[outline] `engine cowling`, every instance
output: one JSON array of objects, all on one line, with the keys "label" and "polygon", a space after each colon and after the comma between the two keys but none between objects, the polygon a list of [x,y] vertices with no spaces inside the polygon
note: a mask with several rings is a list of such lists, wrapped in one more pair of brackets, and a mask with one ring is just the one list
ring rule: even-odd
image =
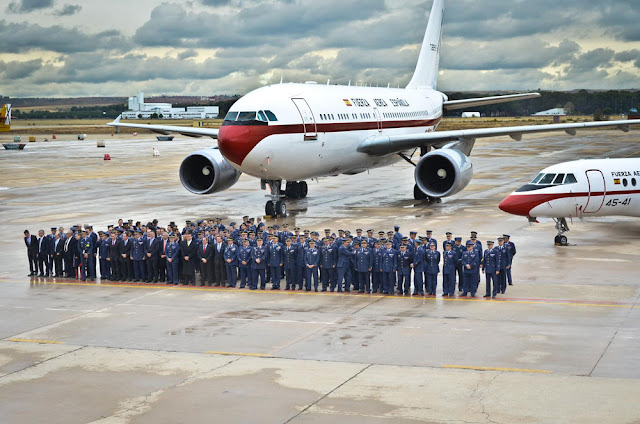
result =
[{"label": "engine cowling", "polygon": [[415,179],[416,183],[422,192],[431,197],[436,198],[440,198],[453,195],[464,189],[470,182],[473,176],[473,168],[470,159],[462,153],[453,149],[440,149],[431,152],[423,156],[419,161],[415,169]]},{"label": "engine cowling", "polygon": [[180,167],[179,175],[182,183],[185,188],[192,193],[202,195],[220,192],[229,188],[237,182],[242,173],[236,169],[225,159],[217,148],[212,148],[194,152],[187,156],[183,161]]}]

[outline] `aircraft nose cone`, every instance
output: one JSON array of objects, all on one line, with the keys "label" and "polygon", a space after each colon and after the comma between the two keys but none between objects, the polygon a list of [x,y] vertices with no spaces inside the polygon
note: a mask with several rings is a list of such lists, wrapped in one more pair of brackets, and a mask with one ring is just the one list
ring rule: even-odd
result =
[{"label": "aircraft nose cone", "polygon": [[242,165],[246,157],[255,147],[260,141],[268,135],[269,127],[249,126],[222,126],[218,135],[218,147],[225,158],[234,164],[238,166]]},{"label": "aircraft nose cone", "polygon": [[506,198],[499,204],[499,208],[503,211],[510,214],[522,216],[529,216],[530,211],[535,207],[531,200],[527,196],[523,196],[511,195]]}]

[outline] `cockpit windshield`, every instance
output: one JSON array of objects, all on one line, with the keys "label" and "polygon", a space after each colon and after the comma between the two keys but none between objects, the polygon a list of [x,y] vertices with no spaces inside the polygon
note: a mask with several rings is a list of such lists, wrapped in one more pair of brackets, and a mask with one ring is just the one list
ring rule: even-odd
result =
[{"label": "cockpit windshield", "polygon": [[277,122],[278,120],[273,112],[269,110],[262,110],[256,112],[254,111],[228,112],[224,120],[223,125],[267,125],[271,122]]},{"label": "cockpit windshield", "polygon": [[524,186],[517,190],[517,192],[522,192],[531,191],[554,186],[563,185],[574,184],[578,182],[574,174],[554,173],[540,173],[528,184]]}]

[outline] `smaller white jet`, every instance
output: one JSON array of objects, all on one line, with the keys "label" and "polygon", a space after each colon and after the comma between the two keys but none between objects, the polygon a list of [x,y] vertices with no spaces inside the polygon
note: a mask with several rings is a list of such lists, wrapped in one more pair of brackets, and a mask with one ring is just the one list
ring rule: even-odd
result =
[{"label": "smaller white jet", "polygon": [[504,212],[529,218],[529,222],[536,222],[538,218],[550,218],[554,219],[558,233],[555,239],[556,244],[567,245],[567,237],[563,234],[569,230],[566,218],[576,218],[614,216],[623,216],[640,217],[640,158],[629,159],[603,159],[581,160],[562,163],[546,168],[530,183],[517,190],[502,201],[499,206]]}]

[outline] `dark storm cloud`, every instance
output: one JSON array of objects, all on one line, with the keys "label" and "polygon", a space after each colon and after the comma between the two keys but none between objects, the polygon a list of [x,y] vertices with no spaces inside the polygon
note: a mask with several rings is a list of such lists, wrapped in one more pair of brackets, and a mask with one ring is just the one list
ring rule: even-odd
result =
[{"label": "dark storm cloud", "polygon": [[38,70],[42,68],[42,59],[36,59],[31,61],[19,62],[15,61],[5,62],[0,61],[0,79],[20,80],[28,77]]},{"label": "dark storm cloud", "polygon": [[74,5],[68,4],[64,6],[63,7],[63,8],[54,12],[54,15],[59,16],[70,16],[75,14],[79,12],[82,8],[82,6],[78,5]]},{"label": "dark storm cloud", "polygon": [[20,0],[9,3],[6,11],[13,13],[28,13],[37,10],[47,8],[53,6],[53,0]]},{"label": "dark storm cloud", "polygon": [[20,53],[32,50],[43,50],[62,53],[92,51],[98,49],[124,49],[130,44],[118,31],[107,31],[96,34],[87,34],[76,28],[71,29],[60,26],[43,27],[39,25],[26,23],[18,24],[0,20],[0,37],[3,41],[3,51],[10,53]]}]

